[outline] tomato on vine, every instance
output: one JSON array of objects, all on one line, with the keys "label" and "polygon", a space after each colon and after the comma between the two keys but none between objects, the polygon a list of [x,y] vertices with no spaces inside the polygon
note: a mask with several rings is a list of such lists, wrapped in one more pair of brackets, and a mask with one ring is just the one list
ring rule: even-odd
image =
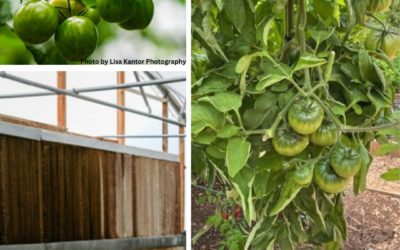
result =
[{"label": "tomato on vine", "polygon": [[127,21],[132,15],[134,9],[135,3],[135,1],[129,0],[97,0],[97,9],[101,17],[105,20],[109,22],[115,23],[119,23]]},{"label": "tomato on vine", "polygon": [[315,164],[314,171],[314,179],[318,186],[324,191],[328,193],[338,193],[344,191],[349,181],[349,179],[341,177],[335,172],[330,164],[328,159],[321,159]]},{"label": "tomato on vine", "polygon": [[59,13],[59,22],[61,23],[66,19],[69,17],[77,15],[85,9],[85,7],[80,0],[69,0],[69,4],[68,5],[68,0],[50,0],[49,3],[56,7]]},{"label": "tomato on vine", "polygon": [[305,98],[295,102],[290,108],[288,114],[288,119],[289,123],[295,132],[305,135],[312,134],[320,127],[324,117],[324,112],[321,106],[314,100],[310,98]]},{"label": "tomato on vine", "polygon": [[321,146],[329,146],[333,145],[337,142],[338,136],[338,131],[337,127],[334,123],[326,121],[324,121],[320,127],[315,132],[310,135],[310,140],[313,144]]},{"label": "tomato on vine", "polygon": [[286,156],[294,156],[299,154],[307,147],[309,143],[309,139],[308,136],[303,135],[295,133],[292,129],[283,126],[283,127],[278,128],[272,140],[273,145],[276,151],[280,154]]},{"label": "tomato on vine", "polygon": [[349,147],[343,146],[339,146],[339,145],[335,147],[331,153],[330,157],[330,161],[333,168],[336,173],[342,177],[347,178],[354,176],[357,174],[361,166],[361,158],[358,152],[357,152],[353,149]]},{"label": "tomato on vine", "polygon": [[101,19],[100,15],[97,10],[92,8],[89,8],[85,11],[87,12],[84,12],[83,16],[89,18],[96,26],[101,20]]},{"label": "tomato on vine", "polygon": [[374,50],[379,49],[383,51],[388,57],[392,59],[397,55],[400,50],[400,35],[395,34],[388,32],[383,32],[374,31],[370,32],[365,41],[365,48],[369,50]]},{"label": "tomato on vine", "polygon": [[135,3],[131,17],[126,21],[122,23],[119,24],[121,27],[127,30],[141,29],[145,29],[150,23],[153,17],[154,13],[154,7],[153,0],[134,0]]},{"label": "tomato on vine", "polygon": [[80,16],[74,16],[76,17],[71,17],[64,21],[57,30],[55,37],[56,46],[61,55],[67,59],[73,61],[84,59],[93,53],[97,45],[98,37],[98,33],[97,29],[95,25],[89,18]]},{"label": "tomato on vine", "polygon": [[296,168],[293,173],[293,180],[298,184],[302,186],[306,186],[310,184],[312,180],[313,176],[313,171],[314,165],[310,163],[302,166],[296,166]]},{"label": "tomato on vine", "polygon": [[32,0],[23,4],[17,11],[14,17],[13,24],[15,33],[24,41],[31,44],[39,44],[44,42],[51,38],[51,37],[55,32],[57,28],[58,24],[58,13],[55,7],[46,1],[42,0]]}]

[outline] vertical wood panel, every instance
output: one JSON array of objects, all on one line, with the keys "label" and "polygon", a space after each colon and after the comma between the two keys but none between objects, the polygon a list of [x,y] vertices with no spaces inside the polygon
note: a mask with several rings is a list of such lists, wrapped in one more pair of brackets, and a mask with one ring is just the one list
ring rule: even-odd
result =
[{"label": "vertical wood panel", "polygon": [[179,233],[179,183],[179,164],[175,163],[73,146],[47,142],[39,142],[0,135],[0,244],[50,242],[125,237],[166,235]]},{"label": "vertical wood panel", "polygon": [[[125,135],[125,111],[121,110],[117,110],[117,134],[120,135]],[[117,104],[121,106],[125,106],[125,89],[118,89],[117,92]],[[125,82],[125,72],[121,71],[120,71],[118,72],[117,73],[117,84],[124,84]],[[117,140],[119,144],[125,144],[125,138],[118,138]]]},{"label": "vertical wood panel", "polygon": [[[67,119],[66,112],[66,96],[64,95],[58,95],[57,98],[57,123],[59,127],[66,128]],[[58,72],[57,73],[57,87],[61,89],[66,89],[66,72],[64,71],[60,71]]]},{"label": "vertical wood panel", "polygon": [[10,209],[9,198],[10,200],[9,193],[9,175],[8,166],[9,168],[8,159],[8,152],[7,137],[0,136],[0,223],[0,244],[4,244],[9,242],[10,228]]}]

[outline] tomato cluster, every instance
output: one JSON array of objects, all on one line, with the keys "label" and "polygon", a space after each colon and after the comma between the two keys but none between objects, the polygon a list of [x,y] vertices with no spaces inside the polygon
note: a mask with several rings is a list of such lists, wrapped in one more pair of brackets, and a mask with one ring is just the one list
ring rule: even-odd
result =
[{"label": "tomato cluster", "polygon": [[76,61],[84,59],[91,55],[97,47],[98,38],[98,31],[96,26],[102,19],[108,22],[117,23],[124,29],[130,30],[147,28],[153,18],[154,10],[153,0],[96,0],[96,6],[87,7],[79,0],[31,0],[24,3],[17,11],[14,17],[14,30],[20,39],[29,44],[40,44],[46,42],[54,35],[56,47],[59,53],[66,59],[72,61]]},{"label": "tomato cluster", "polygon": [[352,148],[343,145],[338,139],[339,136],[338,129],[334,123],[324,119],[324,111],[317,101],[310,98],[305,98],[294,102],[288,112],[288,120],[290,127],[286,124],[278,128],[272,140],[272,144],[277,152],[282,155],[292,157],[299,155],[306,149],[310,142],[318,146],[327,147],[332,148],[328,157],[324,156],[319,158],[314,162],[301,166],[297,166],[293,173],[293,180],[299,185],[305,186],[311,183],[313,176],[315,181],[323,191],[330,193],[335,193],[342,192],[345,188],[350,178],[356,175],[360,169],[361,165],[361,158],[358,152]]}]

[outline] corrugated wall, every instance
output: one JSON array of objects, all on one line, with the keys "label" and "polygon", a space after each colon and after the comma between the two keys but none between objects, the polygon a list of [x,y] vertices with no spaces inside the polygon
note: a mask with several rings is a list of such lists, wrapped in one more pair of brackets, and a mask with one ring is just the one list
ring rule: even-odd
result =
[{"label": "corrugated wall", "polygon": [[0,244],[15,244],[127,237],[154,236],[180,234],[179,223],[179,163],[158,160],[74,146],[18,138],[0,135]]}]

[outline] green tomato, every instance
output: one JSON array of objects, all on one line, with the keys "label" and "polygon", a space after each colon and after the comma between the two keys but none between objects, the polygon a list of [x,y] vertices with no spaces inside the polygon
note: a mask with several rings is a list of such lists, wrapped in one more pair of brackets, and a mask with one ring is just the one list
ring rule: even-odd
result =
[{"label": "green tomato", "polygon": [[116,23],[121,23],[127,21],[131,16],[133,12],[133,9],[135,5],[135,0],[97,0],[97,9],[101,17],[105,20],[109,22]]},{"label": "green tomato", "polygon": [[288,128],[280,127],[282,128],[278,128],[272,140],[273,145],[275,149],[279,154],[287,156],[294,156],[299,154],[308,146],[309,140],[308,136],[301,135],[296,133],[289,128]]},{"label": "green tomato", "polygon": [[366,8],[368,12],[373,13],[378,13],[387,11],[390,7],[392,3],[392,0],[368,0]]},{"label": "green tomato", "polygon": [[14,17],[13,24],[14,30],[19,37],[24,41],[31,44],[39,44],[44,42],[51,38],[51,37],[55,32],[57,28],[58,24],[58,14],[56,9],[52,5],[47,2],[43,0],[32,0],[23,4],[17,11]]},{"label": "green tomato", "polygon": [[400,36],[391,33],[387,34],[383,34],[382,32],[371,31],[367,37],[365,41],[365,48],[369,50],[374,50],[379,49],[383,51],[388,57],[392,59],[396,57],[396,56],[400,50]]},{"label": "green tomato", "polygon": [[70,0],[69,5],[70,3],[70,7],[68,4],[68,0],[50,0],[49,3],[56,7],[59,13],[59,22],[62,23],[63,21],[69,17],[77,15],[85,9],[85,7],[80,0]]},{"label": "green tomato", "polygon": [[82,15],[86,17],[88,17],[96,26],[101,20],[101,19],[100,15],[96,9],[90,8]]},{"label": "green tomato", "polygon": [[86,58],[93,53],[97,45],[98,37],[98,33],[97,29],[95,25],[89,18],[80,16],[74,16],[76,17],[71,17],[64,21],[57,30],[55,37],[56,46],[61,55],[67,59],[73,61],[81,60]]},{"label": "green tomato", "polygon": [[336,174],[333,169],[330,165],[328,159],[321,159],[315,164],[314,171],[314,179],[318,186],[324,191],[328,193],[338,193],[344,191],[350,179],[344,178]]},{"label": "green tomato", "polygon": [[121,23],[120,26],[125,29],[128,30],[141,29],[145,29],[150,23],[153,17],[154,13],[154,7],[153,0],[136,0],[135,3],[131,17],[125,22]]},{"label": "green tomato", "polygon": [[307,165],[296,167],[296,168],[293,173],[293,178],[296,183],[303,186],[306,186],[311,183],[313,176],[313,164],[305,164]]},{"label": "green tomato", "polygon": [[294,103],[290,108],[288,113],[288,117],[289,123],[293,129],[298,133],[306,135],[314,133],[320,126],[324,117],[324,113],[322,108],[316,101],[312,99],[306,98],[307,99],[302,99]]},{"label": "green tomato", "polygon": [[337,132],[337,128],[335,124],[330,122],[325,122],[312,134],[310,135],[310,139],[313,144],[321,146],[327,146],[334,145],[337,141]]},{"label": "green tomato", "polygon": [[349,147],[341,146],[336,146],[331,153],[330,157],[330,161],[333,168],[336,173],[340,176],[346,178],[348,178],[356,175],[360,169],[362,161],[362,160],[358,152]]}]

